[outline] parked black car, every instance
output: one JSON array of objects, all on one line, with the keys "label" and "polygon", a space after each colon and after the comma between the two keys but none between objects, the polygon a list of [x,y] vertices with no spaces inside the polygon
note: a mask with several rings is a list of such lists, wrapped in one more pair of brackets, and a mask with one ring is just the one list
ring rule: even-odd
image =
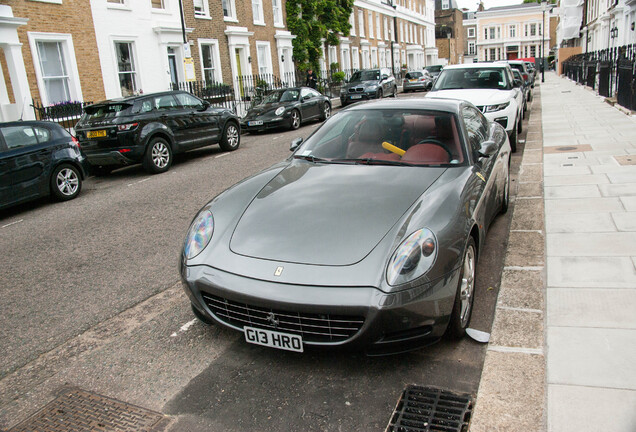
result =
[{"label": "parked black car", "polygon": [[362,100],[379,99],[385,96],[397,97],[397,85],[395,79],[388,68],[381,68],[379,69],[368,69],[356,71],[344,86],[340,89],[340,97],[342,106],[352,103],[358,102]]},{"label": "parked black car", "polygon": [[146,170],[151,173],[160,173],[169,170],[173,160],[173,154],[218,143],[224,151],[232,151],[238,149],[240,142],[240,126],[238,117],[226,108],[211,107],[209,103],[185,92],[171,91],[104,101],[87,107],[75,129],[83,150],[94,174],[105,174],[116,168],[141,162]]},{"label": "parked black car", "polygon": [[57,123],[41,121],[21,121],[17,122],[0,123],[0,209],[22,202],[49,195],[61,201],[73,199],[79,194],[86,174],[84,157],[81,152],[76,139]]},{"label": "parked black car", "polygon": [[292,129],[298,129],[303,121],[315,119],[325,120],[331,116],[331,106],[330,99],[314,89],[307,87],[295,87],[275,90],[270,93],[258,104],[251,108],[242,120],[242,128],[251,132],[261,131],[282,126]]}]

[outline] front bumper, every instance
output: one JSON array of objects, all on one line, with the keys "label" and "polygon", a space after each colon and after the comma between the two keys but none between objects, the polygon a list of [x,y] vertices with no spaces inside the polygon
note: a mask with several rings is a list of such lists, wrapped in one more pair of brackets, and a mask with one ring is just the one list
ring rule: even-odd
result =
[{"label": "front bumper", "polygon": [[483,113],[489,121],[496,122],[502,125],[510,135],[516,126],[517,108],[516,104],[511,103],[506,109],[498,111],[493,112]]},{"label": "front bumper", "polygon": [[289,116],[284,113],[283,116],[278,117],[245,119],[246,120],[241,121],[241,131],[260,131],[282,127],[289,126]]},{"label": "front bumper", "polygon": [[341,103],[343,106],[349,104],[378,98],[377,97],[377,90],[371,93],[364,92],[360,93],[349,93],[341,94],[340,97]]},{"label": "front bumper", "polygon": [[[243,332],[241,320],[247,309],[266,314],[274,313],[273,322],[280,315],[313,319],[353,321],[359,317],[361,325],[346,336],[329,338],[323,334],[319,336],[301,329],[279,328],[253,316],[245,318],[245,324],[283,332],[301,334],[305,345],[328,347],[346,347],[365,351],[369,354],[386,354],[406,351],[438,340],[444,333],[448,324],[459,279],[459,269],[453,271],[444,277],[428,283],[423,283],[410,289],[394,293],[385,293],[374,287],[334,287],[282,284],[246,278],[207,266],[183,266],[181,275],[184,288],[194,307],[205,316],[223,325]],[[223,312],[240,305],[242,314],[231,319]],[[329,327],[335,333],[335,327]]]}]

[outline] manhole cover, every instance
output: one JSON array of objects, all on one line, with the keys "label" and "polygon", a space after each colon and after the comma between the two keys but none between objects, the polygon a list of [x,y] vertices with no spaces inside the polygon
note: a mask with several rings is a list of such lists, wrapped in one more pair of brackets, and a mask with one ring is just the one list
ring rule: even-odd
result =
[{"label": "manhole cover", "polygon": [[27,420],[9,430],[8,432],[127,432],[154,432],[162,430],[167,424],[168,418],[162,414],[129,404],[79,389],[69,389],[63,393]]},{"label": "manhole cover", "polygon": [[473,408],[472,396],[467,394],[459,394],[435,388],[410,385],[404,391],[398,403],[387,428],[385,432],[410,432],[427,431],[450,432],[467,432]]},{"label": "manhole cover", "polygon": [[621,165],[625,166],[630,165],[636,165],[636,155],[623,155],[619,156],[614,156],[615,160]]},{"label": "manhole cover", "polygon": [[557,147],[557,151],[570,151],[577,150],[577,147],[575,146],[565,146],[563,147]]},{"label": "manhole cover", "polygon": [[549,146],[549,140],[545,142],[547,142],[548,146],[545,146],[543,150],[544,152],[549,154],[552,153],[561,153],[582,152],[593,151],[593,148],[589,144],[585,144],[562,146]]}]

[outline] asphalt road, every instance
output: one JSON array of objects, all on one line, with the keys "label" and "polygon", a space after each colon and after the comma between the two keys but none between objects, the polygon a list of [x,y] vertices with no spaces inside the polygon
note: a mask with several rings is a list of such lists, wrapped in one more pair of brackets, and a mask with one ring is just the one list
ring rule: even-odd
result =
[{"label": "asphalt road", "polygon": [[[383,430],[405,384],[435,385],[459,392],[477,393],[486,347],[466,338],[459,342],[446,341],[403,355],[370,359],[358,354],[311,351],[298,355],[245,344],[241,334],[195,321],[180,285],[177,262],[182,242],[191,219],[204,204],[227,187],[287,157],[291,140],[298,136],[307,137],[319,124],[314,122],[296,131],[279,131],[256,135],[243,134],[240,150],[224,154],[216,146],[178,156],[170,172],[149,177],[139,165],[119,170],[104,178],[89,178],[77,200],[52,204],[46,199],[0,212],[0,247],[3,252],[0,282],[0,427],[8,428],[32,414],[65,386],[76,386],[171,415],[174,419],[171,430],[208,431],[284,430]],[[479,263],[472,328],[490,331],[507,240],[510,212],[494,221]],[[513,158],[514,180],[522,151]]]}]

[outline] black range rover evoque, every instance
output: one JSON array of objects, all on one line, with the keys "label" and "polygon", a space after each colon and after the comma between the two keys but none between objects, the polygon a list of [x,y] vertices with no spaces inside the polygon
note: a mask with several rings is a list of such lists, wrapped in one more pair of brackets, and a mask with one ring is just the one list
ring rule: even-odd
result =
[{"label": "black range rover evoque", "polygon": [[240,142],[240,125],[238,117],[226,108],[211,107],[209,103],[185,92],[169,91],[118,99],[108,100],[88,106],[75,128],[76,134],[93,173],[100,175],[106,174],[116,168],[141,162],[146,170],[151,173],[159,173],[167,171],[171,166],[174,154],[201,147],[218,143],[223,151],[232,151],[238,149]]}]

